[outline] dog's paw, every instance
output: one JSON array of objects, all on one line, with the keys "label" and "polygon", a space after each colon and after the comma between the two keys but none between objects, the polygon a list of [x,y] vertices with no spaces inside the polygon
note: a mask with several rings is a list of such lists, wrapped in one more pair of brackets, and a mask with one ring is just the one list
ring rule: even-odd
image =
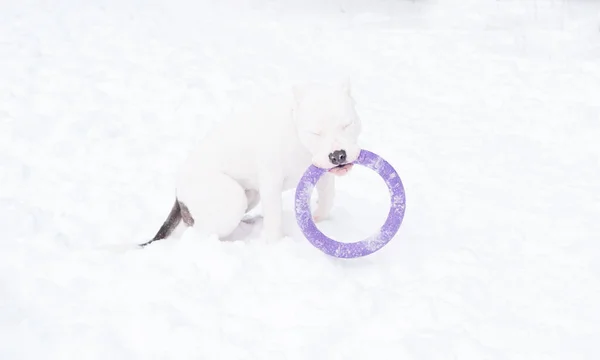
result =
[{"label": "dog's paw", "polygon": [[318,223],[325,220],[329,217],[328,214],[324,215],[320,215],[316,214],[312,216],[314,222],[317,223]]},{"label": "dog's paw", "polygon": [[328,209],[318,206],[312,216],[314,222],[316,223],[320,222],[329,218],[330,208]]}]

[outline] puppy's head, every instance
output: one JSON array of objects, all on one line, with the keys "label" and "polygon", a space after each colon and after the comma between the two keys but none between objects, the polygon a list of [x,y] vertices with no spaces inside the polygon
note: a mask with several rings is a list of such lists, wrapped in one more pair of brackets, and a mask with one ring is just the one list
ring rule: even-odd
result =
[{"label": "puppy's head", "polygon": [[360,119],[355,110],[354,100],[352,99],[349,81],[342,84],[333,85],[311,84],[294,87],[293,91],[295,103],[293,111],[293,115],[301,142],[312,155],[312,162],[315,166],[325,169],[329,169],[355,161],[359,155],[360,149],[357,142],[361,129]]}]

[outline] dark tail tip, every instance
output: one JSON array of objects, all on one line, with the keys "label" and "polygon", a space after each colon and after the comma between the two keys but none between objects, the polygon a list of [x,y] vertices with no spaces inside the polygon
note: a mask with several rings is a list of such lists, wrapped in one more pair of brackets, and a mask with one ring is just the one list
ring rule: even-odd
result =
[{"label": "dark tail tip", "polygon": [[165,239],[170,236],[175,229],[179,224],[182,218],[181,214],[181,210],[178,199],[176,199],[170,213],[165,221],[156,234],[153,239],[147,242],[143,243],[138,246],[144,247],[155,241]]}]

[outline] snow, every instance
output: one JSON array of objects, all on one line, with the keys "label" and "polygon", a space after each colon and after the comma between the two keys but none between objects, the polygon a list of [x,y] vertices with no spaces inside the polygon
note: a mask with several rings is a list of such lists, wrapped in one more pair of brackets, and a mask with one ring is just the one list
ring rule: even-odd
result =
[{"label": "snow", "polygon": [[[135,0],[60,1],[4,1],[0,6],[0,253],[0,359],[307,359],[506,360],[597,359],[600,330],[600,146],[600,4],[590,0],[372,0],[241,1]],[[306,79],[326,79],[350,75],[364,126],[363,146],[387,159],[399,173],[406,191],[406,215],[397,236],[378,252],[360,259],[335,259],[320,252],[299,234],[293,214],[293,192],[286,194],[286,240],[267,244],[259,238],[260,221],[242,240],[221,242],[187,230],[179,240],[157,242],[140,251],[134,246],[152,237],[167,215],[173,202],[175,173],[193,142],[233,106]],[[358,168],[339,182],[332,219],[318,226],[328,235],[348,242],[363,239],[381,224],[389,209],[389,192],[374,172]]]}]

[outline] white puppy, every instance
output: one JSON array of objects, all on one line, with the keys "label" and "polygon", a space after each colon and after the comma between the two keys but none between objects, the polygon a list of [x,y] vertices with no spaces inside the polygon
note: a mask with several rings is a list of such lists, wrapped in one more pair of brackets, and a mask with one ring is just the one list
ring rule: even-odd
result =
[{"label": "white puppy", "polygon": [[318,205],[313,215],[316,221],[326,218],[333,206],[334,190],[334,175],[343,175],[351,169],[351,164],[359,155],[360,149],[357,142],[362,127],[356,111],[348,83],[334,85],[312,84],[294,87],[290,93],[268,99],[217,124],[191,153],[180,174],[175,203],[167,219],[153,239],[145,244],[168,237],[183,219],[186,226],[196,226],[207,235],[215,234],[222,238],[230,234],[240,223],[245,215],[261,201],[263,213],[263,237],[268,241],[278,240],[284,235],[282,229],[282,192],[295,187],[304,172],[310,164],[330,170],[317,183]]}]

